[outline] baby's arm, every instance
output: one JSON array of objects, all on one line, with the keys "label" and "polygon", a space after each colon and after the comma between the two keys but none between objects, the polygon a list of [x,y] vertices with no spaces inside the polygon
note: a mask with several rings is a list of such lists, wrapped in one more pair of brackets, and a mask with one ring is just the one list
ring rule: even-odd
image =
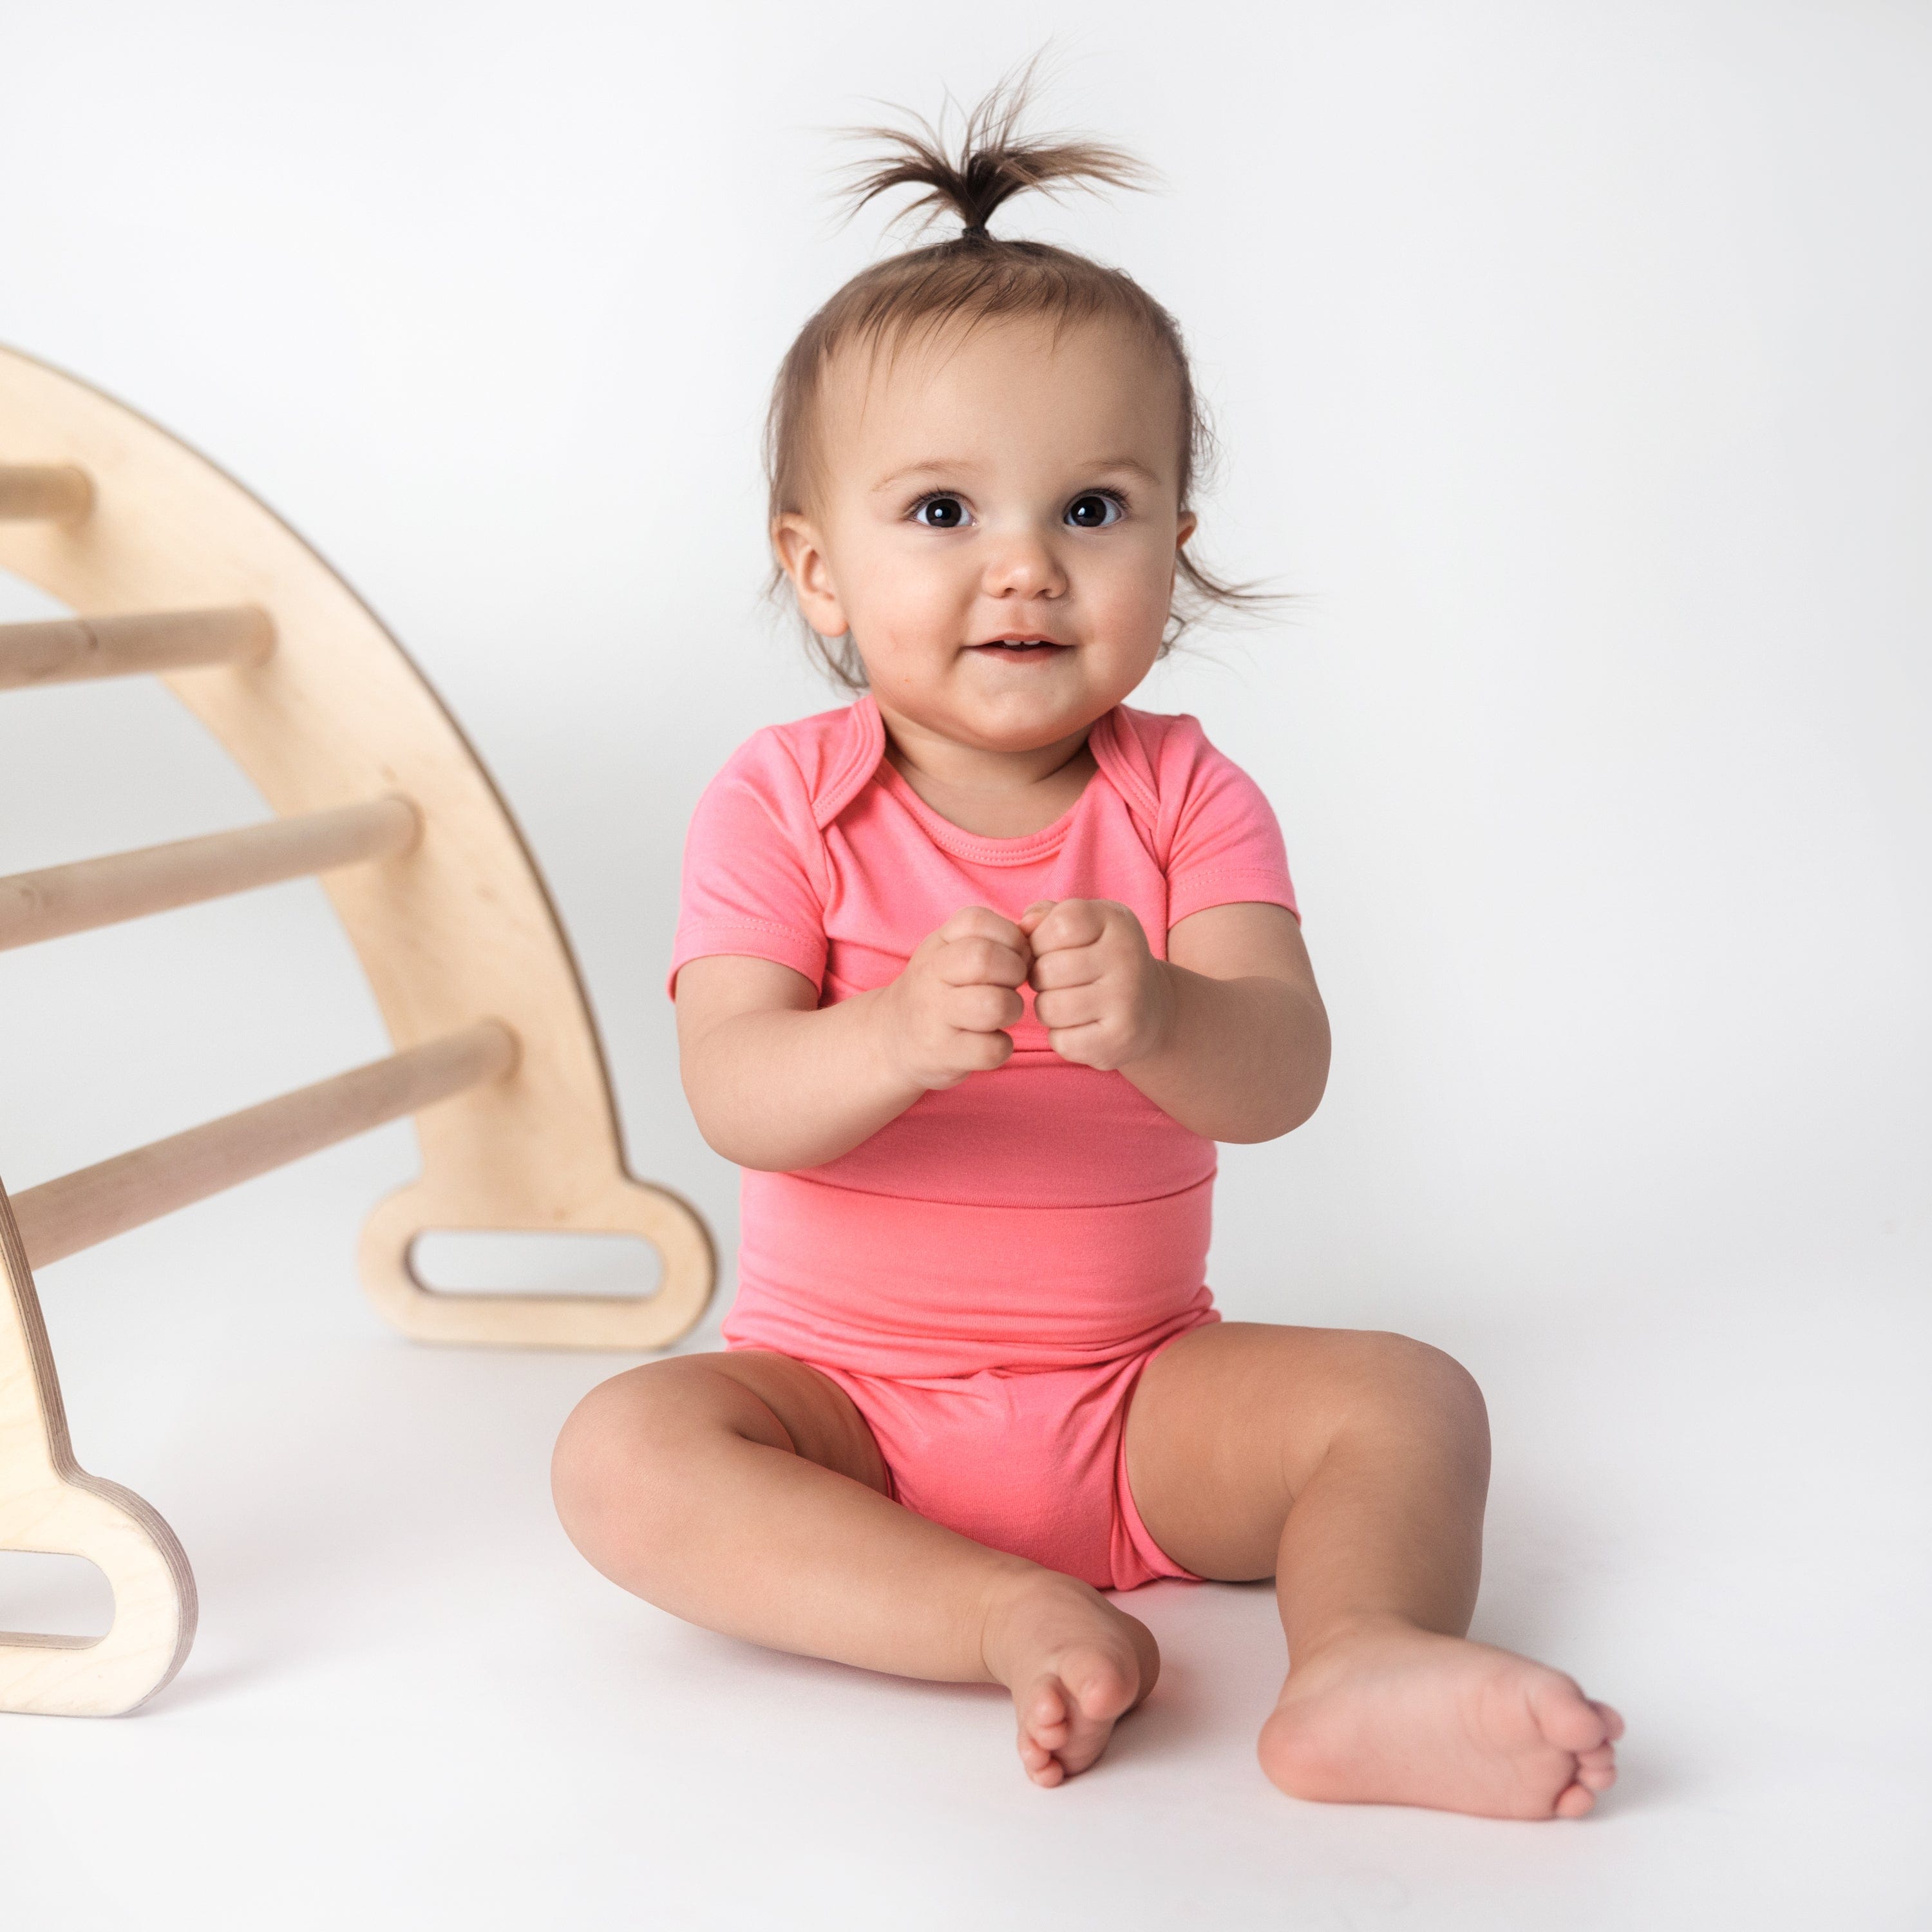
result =
[{"label": "baby's arm", "polygon": [[1181,920],[1168,934],[1168,961],[1154,958],[1138,919],[1127,907],[1106,900],[1070,900],[1030,907],[1021,920],[1033,944],[1036,1012],[1056,1052],[1078,1063],[1118,1071],[1173,1118],[1204,1137],[1229,1142],[1261,1142],[1288,1132],[1312,1115],[1324,1088],[1329,1058],[1328,1024],[1297,922],[1282,906],[1252,902],[1210,907]]},{"label": "baby's arm", "polygon": [[930,1090],[952,1087],[970,1073],[1000,1066],[1013,1051],[1009,1028],[1024,1012],[1017,988],[1026,980],[1031,951],[1018,926],[986,908],[968,908],[922,942],[894,981],[820,1009],[813,982],[790,968],[754,956],[707,956],[690,960],[677,974],[676,994],[682,1082],[701,1132],[715,1150],[745,1167],[782,1172],[822,1165],[860,1144]]}]

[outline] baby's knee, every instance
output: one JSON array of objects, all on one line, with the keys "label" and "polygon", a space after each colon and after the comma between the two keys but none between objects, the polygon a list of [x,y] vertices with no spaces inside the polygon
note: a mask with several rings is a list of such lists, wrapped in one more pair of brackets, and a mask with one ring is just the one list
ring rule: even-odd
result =
[{"label": "baby's knee", "polygon": [[1359,1336],[1374,1382],[1394,1413],[1412,1418],[1425,1414],[1435,1425],[1487,1448],[1488,1426],[1486,1403],[1474,1376],[1455,1358],[1432,1345],[1402,1335],[1375,1330]]},{"label": "baby's knee", "polygon": [[604,1526],[620,1520],[634,1528],[650,1511],[653,1497],[662,1497],[679,1464],[701,1440],[709,1423],[701,1391],[692,1388],[692,1363],[676,1360],[642,1365],[606,1381],[588,1392],[568,1418],[559,1436],[552,1461],[552,1493],[560,1521],[580,1548],[599,1540]]}]

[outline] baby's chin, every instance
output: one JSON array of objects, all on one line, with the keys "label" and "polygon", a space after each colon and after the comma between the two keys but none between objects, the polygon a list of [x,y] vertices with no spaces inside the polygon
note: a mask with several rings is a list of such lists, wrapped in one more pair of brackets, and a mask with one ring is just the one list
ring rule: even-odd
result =
[{"label": "baby's chin", "polygon": [[983,749],[1018,754],[1036,752],[1058,744],[1093,724],[1118,701],[1110,693],[1063,689],[1050,692],[1037,689],[952,693],[915,716],[917,721],[944,737]]}]

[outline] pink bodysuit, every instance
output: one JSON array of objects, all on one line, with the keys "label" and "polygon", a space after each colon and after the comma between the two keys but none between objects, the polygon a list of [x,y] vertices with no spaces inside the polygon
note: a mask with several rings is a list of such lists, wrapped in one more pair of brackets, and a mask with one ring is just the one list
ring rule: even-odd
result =
[{"label": "pink bodysuit", "polygon": [[[1008,1062],[922,1098],[856,1148],[815,1168],[742,1173],[739,1291],[723,1334],[729,1348],[776,1350],[814,1366],[847,1391],[874,1433],[899,1502],[965,1534],[1109,1588],[1186,1574],[1148,1535],[1126,1484],[1124,1424],[1135,1382],[1160,1348],[1217,1316],[1204,1279],[1216,1150],[1114,1073],[1066,1062],[1052,1051],[1026,988]],[[708,954],[754,955],[796,969],[829,1005],[896,978],[918,944],[964,906],[985,905],[1013,920],[1038,899],[1112,898],[1134,910],[1157,958],[1174,924],[1206,907],[1241,901],[1296,907],[1276,820],[1258,786],[1208,743],[1195,718],[1116,707],[1094,725],[1088,743],[1099,769],[1072,807],[1050,827],[1020,838],[986,838],[950,824],[920,799],[888,759],[880,714],[871,699],[758,733],[738,750],[704,794],[690,826],[669,988],[686,961]]]}]

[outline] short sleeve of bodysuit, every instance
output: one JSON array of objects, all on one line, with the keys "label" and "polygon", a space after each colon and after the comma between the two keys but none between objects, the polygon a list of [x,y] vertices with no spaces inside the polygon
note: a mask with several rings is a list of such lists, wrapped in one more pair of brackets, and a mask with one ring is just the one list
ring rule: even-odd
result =
[{"label": "short sleeve of bodysuit", "polygon": [[1157,757],[1162,800],[1178,799],[1167,856],[1169,927],[1193,913],[1223,904],[1254,901],[1280,904],[1300,918],[1282,835],[1274,811],[1259,786],[1246,772],[1210,743],[1193,718],[1175,717]]},{"label": "short sleeve of bodysuit", "polygon": [[1215,905],[1243,902],[1279,904],[1299,919],[1280,826],[1264,792],[1244,771],[1208,742],[1198,719],[1190,715],[1150,713],[1122,705],[1097,725],[1092,740],[1101,768],[1134,808],[1152,854],[1162,867],[1167,926]]},{"label": "short sleeve of bodysuit", "polygon": [[684,852],[680,913],[666,988],[674,997],[676,974],[693,957],[720,954],[751,955],[790,967],[821,988],[826,957],[823,890],[813,862],[822,850],[805,779],[775,730],[767,728],[740,748],[703,794],[688,827]]}]

